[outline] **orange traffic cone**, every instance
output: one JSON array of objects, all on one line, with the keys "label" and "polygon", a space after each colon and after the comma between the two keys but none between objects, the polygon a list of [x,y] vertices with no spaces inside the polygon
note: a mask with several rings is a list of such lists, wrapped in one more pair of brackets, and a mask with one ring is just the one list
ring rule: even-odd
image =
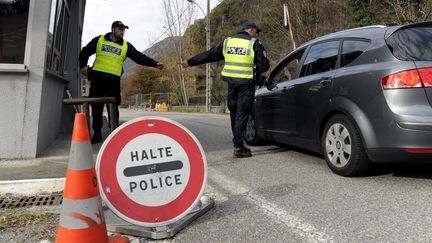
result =
[{"label": "orange traffic cone", "polygon": [[94,165],[92,149],[85,114],[83,113],[76,113],[69,159],[61,213],[56,242],[60,243],[67,242],[90,242],[94,243],[123,242],[129,242],[127,237],[112,239],[108,239],[106,227],[97,181]]}]

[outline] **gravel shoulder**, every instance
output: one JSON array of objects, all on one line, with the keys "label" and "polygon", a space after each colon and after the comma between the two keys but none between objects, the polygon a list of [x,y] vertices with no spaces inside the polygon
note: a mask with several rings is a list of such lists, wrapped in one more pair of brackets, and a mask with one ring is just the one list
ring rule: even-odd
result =
[{"label": "gravel shoulder", "polygon": [[25,207],[9,209],[0,209],[0,242],[55,242],[56,232],[59,220],[59,216],[60,206],[43,207],[40,206],[36,207]]}]

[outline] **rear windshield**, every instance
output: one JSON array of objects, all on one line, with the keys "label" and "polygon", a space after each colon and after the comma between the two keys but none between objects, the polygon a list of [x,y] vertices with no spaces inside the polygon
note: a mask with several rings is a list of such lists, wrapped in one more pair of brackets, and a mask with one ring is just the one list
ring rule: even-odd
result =
[{"label": "rear windshield", "polygon": [[387,44],[394,56],[400,60],[409,61],[432,61],[432,26],[430,27],[415,27],[404,29],[399,30],[392,34],[387,40]]}]

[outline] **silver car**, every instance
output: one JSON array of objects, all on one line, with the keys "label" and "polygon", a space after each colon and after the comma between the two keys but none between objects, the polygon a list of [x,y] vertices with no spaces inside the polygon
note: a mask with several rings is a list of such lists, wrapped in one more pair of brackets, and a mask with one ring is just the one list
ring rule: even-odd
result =
[{"label": "silver car", "polygon": [[432,162],[432,22],[427,22],[401,26],[370,26],[333,33],[313,40],[304,44],[284,58],[271,72],[267,81],[273,88],[262,87],[256,91],[253,113],[247,125],[246,142],[253,146],[263,140],[267,140],[291,145],[322,153],[331,170],[342,176],[358,176],[364,174],[373,162]]}]

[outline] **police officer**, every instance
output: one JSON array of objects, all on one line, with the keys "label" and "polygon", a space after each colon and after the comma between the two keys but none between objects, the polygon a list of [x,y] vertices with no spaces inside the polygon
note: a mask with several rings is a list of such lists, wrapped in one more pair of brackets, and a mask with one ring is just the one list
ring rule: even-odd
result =
[{"label": "police officer", "polygon": [[247,21],[242,25],[242,31],[231,37],[226,38],[223,42],[205,52],[199,54],[189,59],[182,62],[184,68],[210,62],[218,61],[224,59],[225,65],[221,73],[223,80],[228,83],[228,107],[230,111],[231,126],[233,134],[234,154],[234,158],[252,157],[251,150],[244,146],[244,137],[248,118],[251,112],[254,99],[255,87],[254,80],[259,80],[260,74],[269,69],[269,62],[264,48],[260,41],[256,39],[258,34],[261,30],[253,22]]},{"label": "police officer", "polygon": [[[125,29],[130,29],[120,21],[114,21],[111,26],[112,32],[96,37],[87,44],[82,50],[79,57],[82,74],[88,77],[91,82],[90,92],[89,97],[115,97],[117,106],[116,109],[117,121],[119,114],[118,107],[121,103],[120,86],[120,79],[123,72],[123,63],[127,56],[135,62],[139,64],[160,69],[164,67],[163,63],[158,62],[136,50],[132,44],[123,39],[125,33]],[[98,143],[102,141],[101,129],[103,124],[102,117],[103,109],[103,105],[99,104],[92,104],[93,127],[94,134],[90,143]],[[88,58],[93,54],[96,54],[96,58],[92,68],[87,67]]]}]

